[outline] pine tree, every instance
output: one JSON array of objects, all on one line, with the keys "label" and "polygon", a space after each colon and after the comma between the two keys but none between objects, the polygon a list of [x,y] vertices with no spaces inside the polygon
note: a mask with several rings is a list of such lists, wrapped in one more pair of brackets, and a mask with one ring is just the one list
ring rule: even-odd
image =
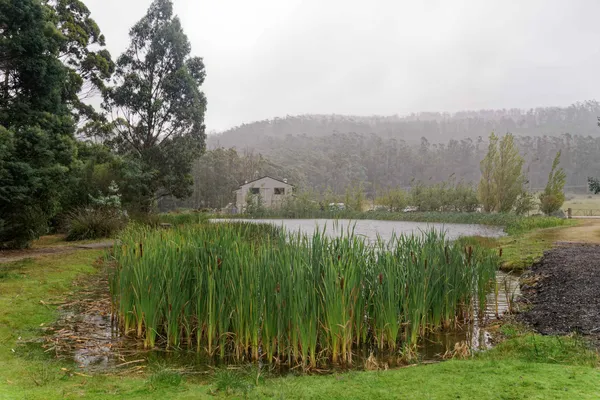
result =
[{"label": "pine tree", "polygon": [[18,248],[27,246],[29,242],[45,231],[49,221],[58,211],[68,172],[75,155],[73,134],[75,128],[68,101],[72,92],[77,90],[76,82],[59,58],[62,39],[60,34],[52,29],[51,10],[36,0],[1,0],[0,5],[0,147],[0,231],[0,247]]}]

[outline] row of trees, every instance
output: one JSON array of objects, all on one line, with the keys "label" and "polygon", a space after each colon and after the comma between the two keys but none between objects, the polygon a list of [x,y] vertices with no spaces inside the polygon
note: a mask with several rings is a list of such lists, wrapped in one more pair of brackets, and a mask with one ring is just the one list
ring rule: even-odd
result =
[{"label": "row of trees", "polygon": [[[373,135],[352,134],[348,133],[317,137],[297,135],[281,138],[258,140],[247,150],[263,156],[275,164],[295,173],[298,178],[294,183],[323,192],[329,187],[336,193],[343,194],[346,188],[356,182],[363,182],[365,191],[370,195],[379,189],[389,187],[409,188],[414,180],[429,183],[443,182],[454,176],[456,180],[477,184],[481,179],[480,162],[487,155],[488,137],[481,137],[436,143],[424,139],[417,145]],[[524,161],[523,166],[530,190],[539,191],[544,190],[553,160],[557,152],[561,150],[561,164],[566,175],[566,186],[568,191],[587,191],[587,176],[600,176],[600,137],[586,137],[578,135],[527,137],[513,135],[513,141]]]},{"label": "row of trees", "polygon": [[[205,138],[204,115],[207,102],[200,88],[205,78],[203,59],[190,56],[191,48],[178,19],[174,14],[171,0],[155,0],[144,17],[130,29],[130,46],[114,63],[105,46],[105,39],[84,3],[79,0],[0,0],[0,247],[24,247],[61,215],[78,207],[93,208],[92,198],[100,191],[106,193],[113,180],[122,192],[126,207],[144,212],[150,211],[157,199],[163,196],[188,197],[192,191],[191,165],[204,149]],[[85,101],[94,95],[103,97],[102,110],[97,110]]]},{"label": "row of trees", "polygon": [[[525,161],[515,144],[514,135],[506,134],[500,140],[493,132],[489,138],[488,152],[481,162],[481,177],[478,189],[479,200],[486,212],[510,212],[514,210],[520,214],[531,211],[535,206],[533,195],[527,188],[528,181],[523,169]],[[544,192],[540,196],[540,210],[547,214],[551,214],[559,210],[565,200],[564,189],[566,181],[566,175],[563,169],[559,167],[561,152],[558,151],[553,161]]]},{"label": "row of trees", "polygon": [[[346,210],[362,211],[369,205],[375,203],[393,212],[398,212],[409,206],[425,211],[444,211],[473,212],[481,206],[487,212],[515,212],[524,214],[538,207],[537,201],[529,188],[524,166],[525,162],[518,150],[514,136],[506,135],[501,138],[491,133],[487,153],[480,163],[481,179],[478,186],[453,176],[446,181],[437,182],[413,180],[407,187],[379,187],[368,191],[365,182],[353,181],[341,191],[334,191],[330,186],[322,191],[308,185],[300,185],[292,204],[284,205],[296,214],[305,214],[310,210],[322,210],[332,203],[344,203]],[[279,179],[288,178],[295,183],[300,181],[297,171],[271,162],[262,156],[247,152],[239,155],[234,149],[221,149],[206,152],[194,165],[193,172],[195,178],[194,193],[188,200],[164,202],[165,209],[178,207],[193,208],[221,208],[234,201],[234,191],[245,181],[268,175]],[[539,197],[539,207],[544,213],[550,214],[558,210],[564,202],[565,171],[559,166],[561,155],[559,151],[555,156],[547,180],[546,187]]]}]

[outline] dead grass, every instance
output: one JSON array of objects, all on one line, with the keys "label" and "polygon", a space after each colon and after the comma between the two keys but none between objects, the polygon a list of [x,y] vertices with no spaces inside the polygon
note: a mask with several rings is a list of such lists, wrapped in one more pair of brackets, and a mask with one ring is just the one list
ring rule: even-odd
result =
[{"label": "dead grass", "polygon": [[597,210],[597,212],[600,212],[600,195],[595,195],[588,194],[584,195],[567,195],[568,200],[564,203],[562,208],[565,210],[568,208],[571,208],[575,210],[579,209],[592,210]]},{"label": "dead grass", "polygon": [[53,235],[48,235],[40,237],[39,239],[33,242],[31,248],[36,249],[61,246],[66,246],[71,245],[65,241],[65,235],[59,234]]}]

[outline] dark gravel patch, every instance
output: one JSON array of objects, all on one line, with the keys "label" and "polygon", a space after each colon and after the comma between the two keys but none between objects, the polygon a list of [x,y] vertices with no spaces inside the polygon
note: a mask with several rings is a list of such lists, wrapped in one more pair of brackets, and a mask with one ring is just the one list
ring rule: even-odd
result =
[{"label": "dark gravel patch", "polygon": [[531,306],[529,310],[519,315],[519,319],[525,322],[542,334],[565,334],[576,333],[593,336],[593,339],[600,339],[600,245],[571,244],[553,249],[545,253],[543,257],[523,279],[523,284],[521,288],[524,302]]}]

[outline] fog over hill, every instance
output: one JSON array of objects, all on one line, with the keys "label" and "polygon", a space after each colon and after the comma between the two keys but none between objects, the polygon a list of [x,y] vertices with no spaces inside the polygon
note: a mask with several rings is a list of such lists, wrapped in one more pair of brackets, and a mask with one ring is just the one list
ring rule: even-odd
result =
[{"label": "fog over hill", "polygon": [[600,130],[597,126],[597,119],[600,114],[600,104],[596,101],[587,101],[566,107],[548,107],[525,110],[516,109],[465,111],[455,113],[429,112],[421,112],[402,117],[398,116],[374,116],[312,115],[289,116],[281,118],[251,122],[208,137],[209,148],[220,147],[248,148],[262,150],[262,142],[270,138],[290,135],[323,136],[339,133],[374,134],[383,138],[391,138],[409,143],[419,143],[422,137],[434,142],[446,142],[451,139],[486,137],[493,131],[499,134],[508,132],[523,136],[555,136],[567,133],[574,135],[590,136],[600,136]]},{"label": "fog over hill", "polygon": [[[236,148],[238,152],[260,154],[269,161],[269,171],[295,180],[297,184],[322,191],[328,188],[341,194],[352,183],[363,182],[367,191],[394,186],[410,186],[414,181],[437,182],[451,179],[477,183],[480,176],[479,164],[487,149],[487,139],[491,131],[501,135],[508,132],[515,134],[521,153],[525,156],[530,189],[544,188],[553,158],[558,150],[562,151],[561,164],[567,172],[567,190],[585,191],[588,176],[600,176],[600,129],[596,123],[600,112],[600,102],[588,101],[566,107],[551,107],[522,110],[518,109],[467,111],[452,114],[431,112],[418,113],[403,117],[320,115],[291,116],[249,123],[208,137],[208,148]],[[260,170],[248,173],[256,175]]]}]

